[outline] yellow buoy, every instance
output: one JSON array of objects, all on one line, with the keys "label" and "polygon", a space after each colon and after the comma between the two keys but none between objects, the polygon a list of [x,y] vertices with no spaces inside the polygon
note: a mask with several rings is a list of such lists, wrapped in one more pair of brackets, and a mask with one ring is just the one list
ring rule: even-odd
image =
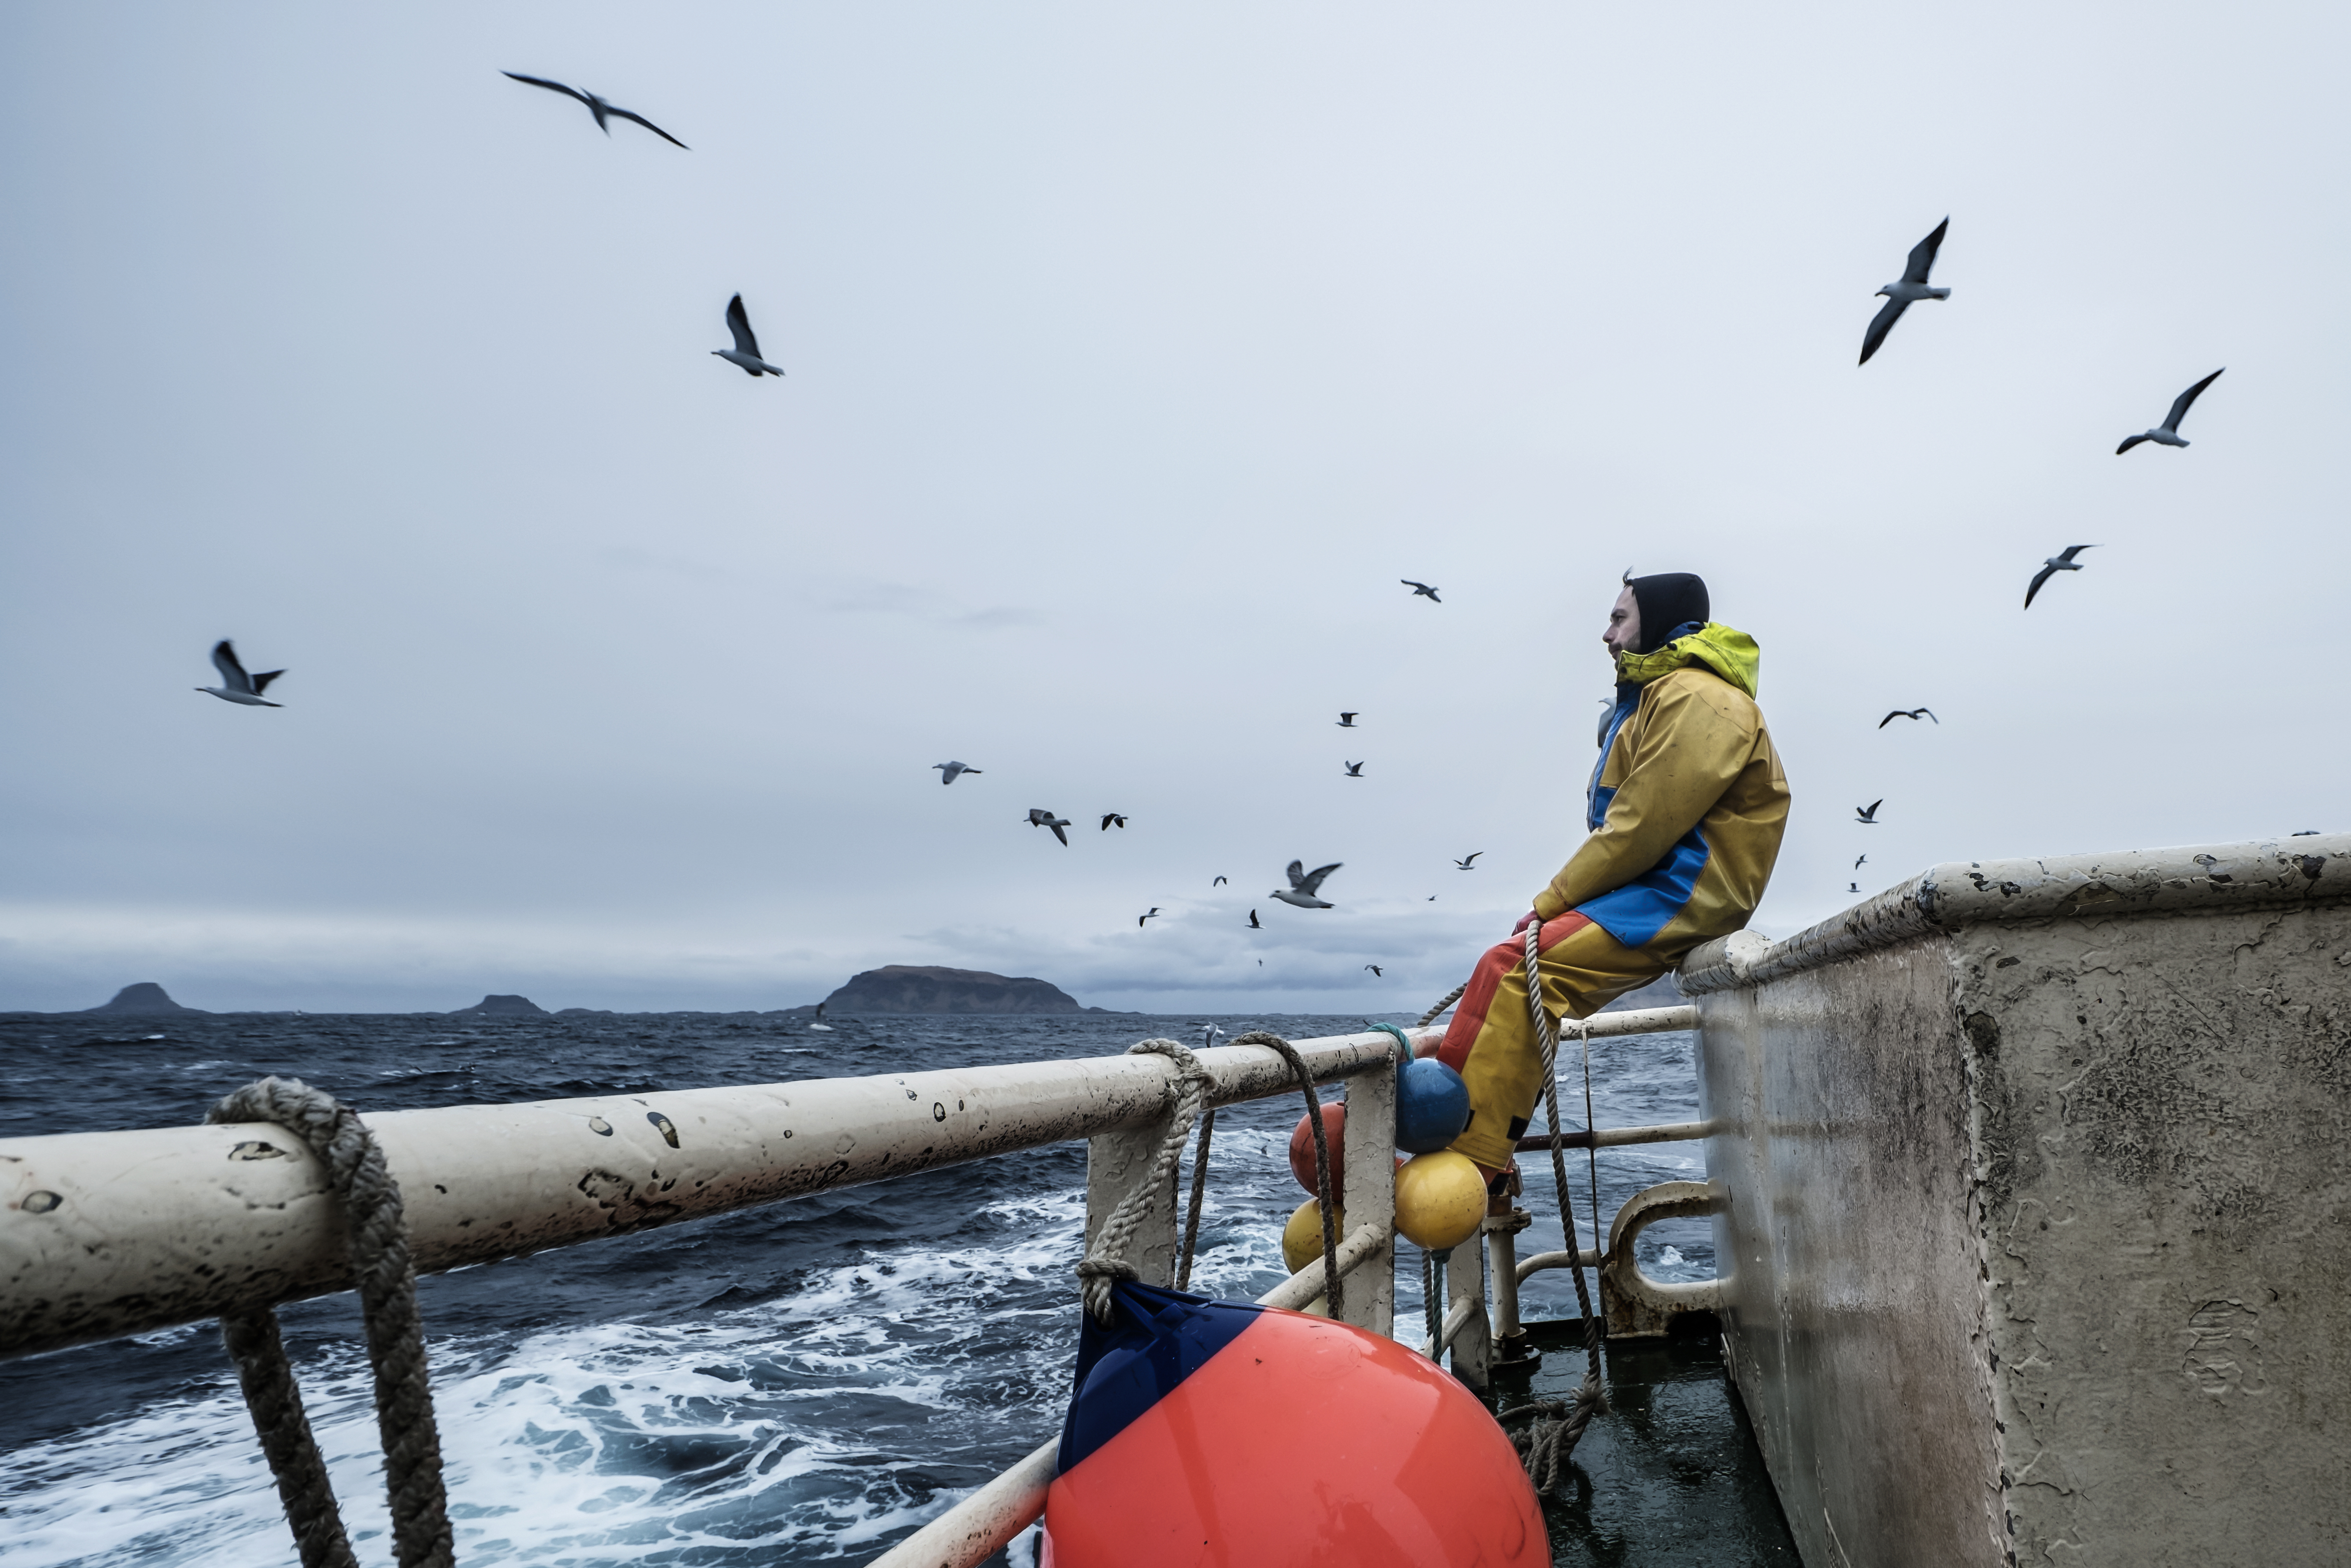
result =
[{"label": "yellow buoy", "polygon": [[1435,1251],[1449,1250],[1476,1236],[1486,1212],[1488,1194],[1477,1165],[1466,1155],[1449,1150],[1416,1155],[1398,1170],[1395,1180],[1396,1230],[1420,1248]]},{"label": "yellow buoy", "polygon": [[[1309,1199],[1295,1210],[1285,1226],[1281,1242],[1282,1253],[1286,1268],[1294,1274],[1322,1258],[1322,1213],[1318,1199]],[[1336,1228],[1342,1237],[1345,1235],[1344,1209],[1341,1207]]]}]

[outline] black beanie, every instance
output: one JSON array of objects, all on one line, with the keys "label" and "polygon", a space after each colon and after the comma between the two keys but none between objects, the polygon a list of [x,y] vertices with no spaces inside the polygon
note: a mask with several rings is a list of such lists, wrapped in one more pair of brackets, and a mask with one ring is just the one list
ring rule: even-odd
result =
[{"label": "black beanie", "polygon": [[1638,607],[1642,634],[1635,653],[1652,653],[1664,645],[1677,629],[1689,622],[1707,623],[1710,619],[1710,603],[1705,581],[1695,574],[1674,572],[1627,579]]}]

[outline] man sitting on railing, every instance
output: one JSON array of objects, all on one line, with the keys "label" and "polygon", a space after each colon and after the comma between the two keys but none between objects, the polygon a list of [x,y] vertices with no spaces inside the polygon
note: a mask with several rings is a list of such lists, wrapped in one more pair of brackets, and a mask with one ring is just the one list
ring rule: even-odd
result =
[{"label": "man sitting on railing", "polygon": [[1540,1051],[1527,1005],[1523,933],[1537,920],[1543,1003],[1556,1018],[1580,1019],[1667,971],[1698,943],[1742,928],[1763,894],[1782,836],[1791,794],[1755,698],[1760,653],[1751,637],[1709,620],[1708,592],[1697,575],[1672,573],[1627,579],[1603,637],[1615,662],[1616,701],[1600,727],[1600,757],[1588,789],[1587,837],[1506,939],[1482,956],[1437,1052],[1468,1083],[1472,1120],[1453,1145],[1495,1177],[1509,1166],[1542,1088]]}]

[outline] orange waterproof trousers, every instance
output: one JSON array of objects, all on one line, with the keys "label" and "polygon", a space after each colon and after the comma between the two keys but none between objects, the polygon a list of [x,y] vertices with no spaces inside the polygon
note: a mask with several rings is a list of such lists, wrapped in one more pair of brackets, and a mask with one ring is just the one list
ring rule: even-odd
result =
[{"label": "orange waterproof trousers", "polygon": [[[1470,1123],[1449,1147],[1468,1156],[1491,1175],[1508,1166],[1543,1088],[1540,1046],[1528,1009],[1523,935],[1498,943],[1482,956],[1456,1010],[1437,1058],[1460,1074],[1467,1084],[1471,1110]],[[1583,915],[1571,911],[1542,924],[1539,945],[1543,1004],[1553,1019],[1581,1019],[1670,969],[1674,961],[1641,949],[1626,947]]]}]

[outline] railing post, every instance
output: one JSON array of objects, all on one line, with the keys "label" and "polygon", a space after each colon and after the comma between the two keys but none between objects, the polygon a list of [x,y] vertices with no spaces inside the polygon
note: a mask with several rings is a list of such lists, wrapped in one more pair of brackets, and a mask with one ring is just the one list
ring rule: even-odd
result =
[{"label": "railing post", "polygon": [[[1149,1180],[1151,1170],[1168,1130],[1173,1110],[1147,1125],[1098,1134],[1088,1139],[1086,1250],[1090,1255],[1102,1228],[1113,1209],[1136,1187]],[[1150,1195],[1124,1260],[1136,1270],[1140,1282],[1163,1287],[1172,1286],[1176,1239],[1176,1173],[1172,1170],[1158,1192]]]},{"label": "railing post", "polygon": [[[1367,1224],[1392,1233],[1395,1210],[1395,1139],[1397,1075],[1392,1065],[1358,1073],[1347,1080],[1343,1175],[1345,1232]],[[1349,1277],[1343,1291],[1342,1320],[1385,1338],[1392,1334],[1395,1294],[1395,1244],[1391,1234],[1376,1258],[1368,1260]]]},{"label": "railing post", "polygon": [[1486,1315],[1484,1281],[1485,1248],[1470,1245],[1455,1249],[1456,1268],[1447,1270],[1450,1299],[1448,1312],[1468,1306],[1467,1319],[1451,1343],[1453,1374],[1469,1387],[1483,1392],[1489,1385],[1491,1362],[1491,1336]]},{"label": "railing post", "polygon": [[1498,1365],[1519,1364],[1536,1359],[1520,1321],[1515,1234],[1531,1224],[1531,1214],[1502,1199],[1502,1214],[1489,1214],[1484,1223],[1492,1301],[1493,1364]]}]

